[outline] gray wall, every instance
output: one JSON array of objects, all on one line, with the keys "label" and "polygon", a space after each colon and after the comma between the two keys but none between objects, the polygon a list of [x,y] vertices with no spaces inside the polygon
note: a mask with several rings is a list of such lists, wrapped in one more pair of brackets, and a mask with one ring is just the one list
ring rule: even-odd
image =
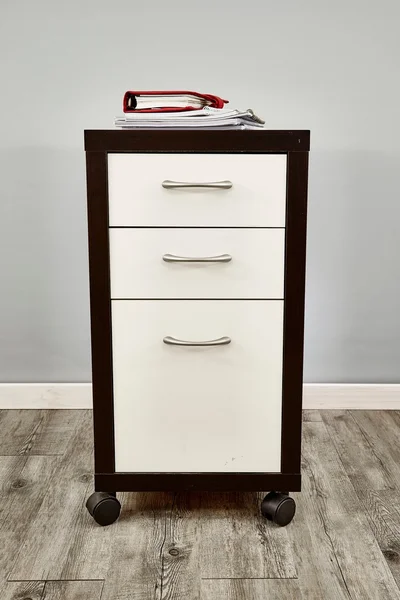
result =
[{"label": "gray wall", "polygon": [[398,24],[400,13],[396,0],[378,2],[309,0],[228,2],[202,1],[139,2],[120,0],[18,1],[2,0],[0,11],[0,132],[1,245],[0,378],[4,381],[90,381],[89,326],[83,128],[111,127],[114,115],[120,112],[122,93],[128,88],[185,88],[217,93],[232,100],[232,106],[251,107],[266,118],[269,128],[309,128],[313,131],[310,178],[305,378],[309,382],[394,382],[399,380],[400,347],[399,340],[400,261],[399,244],[399,161],[400,105]]}]

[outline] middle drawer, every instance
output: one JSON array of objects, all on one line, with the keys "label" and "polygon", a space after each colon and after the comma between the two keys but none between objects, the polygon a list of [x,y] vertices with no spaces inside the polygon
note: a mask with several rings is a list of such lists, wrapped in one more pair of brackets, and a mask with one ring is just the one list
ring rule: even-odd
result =
[{"label": "middle drawer", "polygon": [[285,229],[189,228],[111,228],[109,232],[110,244],[111,299],[191,299],[225,299],[229,298],[244,299],[283,299],[284,281],[284,247]]}]

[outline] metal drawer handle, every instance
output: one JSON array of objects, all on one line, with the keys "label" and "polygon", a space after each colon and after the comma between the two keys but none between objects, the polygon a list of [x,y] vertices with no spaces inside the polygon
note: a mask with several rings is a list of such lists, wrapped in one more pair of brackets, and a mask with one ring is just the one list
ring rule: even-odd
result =
[{"label": "metal drawer handle", "polygon": [[163,337],[163,342],[168,345],[185,346],[215,346],[226,345],[231,343],[231,338],[227,336],[222,337],[214,340],[204,341],[190,341],[182,340],[169,336]]},{"label": "metal drawer handle", "polygon": [[207,257],[188,257],[178,256],[170,254],[164,254],[162,258],[164,262],[173,263],[226,263],[232,261],[232,256],[228,254],[223,254],[215,256]]},{"label": "metal drawer handle", "polygon": [[233,184],[231,181],[227,180],[212,182],[183,182],[167,180],[162,181],[162,185],[165,189],[186,188],[207,188],[224,189],[228,189],[232,188]]}]

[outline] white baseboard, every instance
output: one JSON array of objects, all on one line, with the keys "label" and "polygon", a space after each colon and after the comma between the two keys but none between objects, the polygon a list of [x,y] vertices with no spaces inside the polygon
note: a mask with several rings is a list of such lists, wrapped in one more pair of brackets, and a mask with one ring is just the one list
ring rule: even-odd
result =
[{"label": "white baseboard", "polygon": [[92,387],[90,383],[22,383],[0,383],[0,409],[81,409],[92,408]]},{"label": "white baseboard", "polygon": [[304,388],[303,405],[304,409],[346,409],[385,410],[400,410],[400,384],[305,384]]},{"label": "white baseboard", "polygon": [[[400,384],[304,384],[304,409],[380,409],[400,410]],[[86,409],[92,407],[92,391],[90,383],[80,383],[18,384],[0,383],[0,409]]]}]

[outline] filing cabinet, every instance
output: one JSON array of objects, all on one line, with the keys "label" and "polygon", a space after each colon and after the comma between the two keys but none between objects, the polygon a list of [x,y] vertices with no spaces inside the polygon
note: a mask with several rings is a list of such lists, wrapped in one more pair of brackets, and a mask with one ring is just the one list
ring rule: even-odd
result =
[{"label": "filing cabinet", "polygon": [[300,466],[307,185],[309,131],[151,130],[85,131],[87,178],[95,461],[95,491],[87,501],[87,508],[96,521],[104,526],[117,520],[121,507],[116,495],[119,491],[173,490],[236,491],[269,491],[260,507],[265,517],[282,526],[292,521],[296,505],[288,492],[301,490]]}]

